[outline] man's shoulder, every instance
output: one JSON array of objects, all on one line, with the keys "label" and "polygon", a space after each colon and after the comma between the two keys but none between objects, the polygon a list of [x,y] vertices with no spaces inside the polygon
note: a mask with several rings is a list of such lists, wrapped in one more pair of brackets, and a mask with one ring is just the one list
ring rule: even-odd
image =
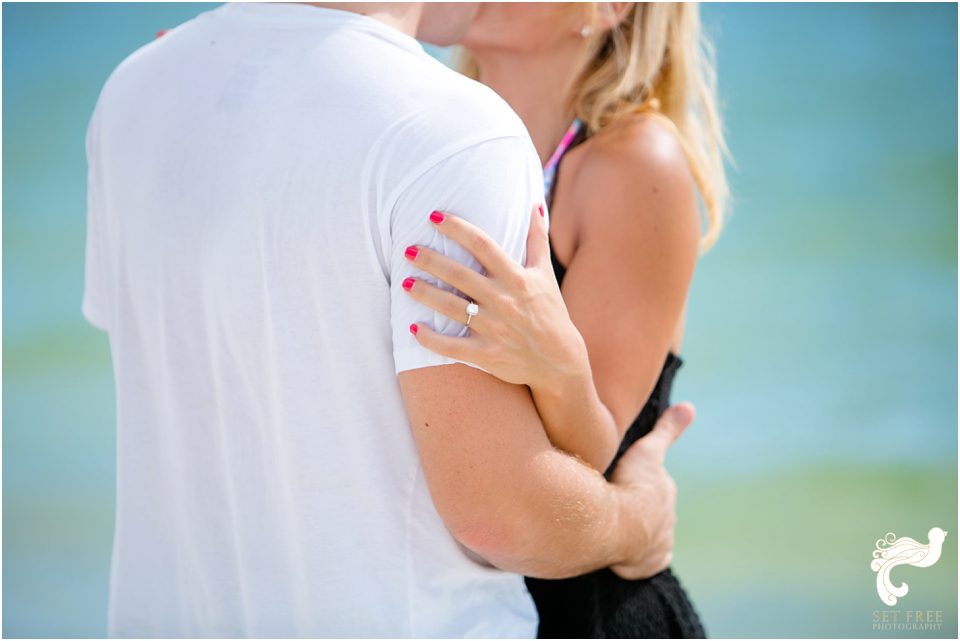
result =
[{"label": "man's shoulder", "polygon": [[[507,138],[515,139],[514,149],[535,156],[535,150],[526,128],[521,119],[501,97],[488,87],[468,78],[436,61],[426,61],[427,71],[417,75],[416,85],[403,92],[408,97],[401,117],[395,119],[385,130],[377,149],[379,156],[401,162],[410,171],[413,164],[425,168],[465,150],[487,142]],[[418,163],[410,163],[415,158]]]},{"label": "man's shoulder", "polygon": [[117,94],[140,91],[143,87],[158,79],[166,79],[172,72],[171,65],[178,64],[183,65],[183,59],[186,55],[170,55],[178,48],[174,41],[188,40],[205,26],[207,17],[211,12],[207,11],[165,30],[164,33],[144,43],[125,56],[109,73],[101,88],[100,99]]},{"label": "man's shoulder", "polygon": [[467,77],[439,62],[435,62],[435,76],[430,83],[426,93],[430,99],[429,111],[433,117],[441,112],[451,120],[471,128],[497,127],[506,129],[513,133],[525,134],[526,130],[520,118],[506,102],[494,91],[485,85]]}]

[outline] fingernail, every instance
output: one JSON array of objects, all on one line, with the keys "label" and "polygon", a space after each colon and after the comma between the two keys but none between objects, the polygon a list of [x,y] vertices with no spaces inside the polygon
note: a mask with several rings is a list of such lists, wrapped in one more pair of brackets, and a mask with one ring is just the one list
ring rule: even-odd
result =
[{"label": "fingernail", "polygon": [[418,331],[418,327],[415,323],[410,325],[409,329],[412,334],[416,336]]},{"label": "fingernail", "polygon": [[542,218],[545,214],[544,206],[541,203],[539,206],[538,204],[538,210]]},{"label": "fingernail", "polygon": [[415,279],[411,277],[407,277],[402,283],[402,288],[408,291],[414,286]]},{"label": "fingernail", "polygon": [[417,258],[419,250],[416,246],[409,246],[405,251],[405,255],[408,259],[413,260]]},{"label": "fingernail", "polygon": [[439,224],[443,222],[445,218],[444,214],[438,211],[433,211],[430,215],[430,221],[436,224]]}]

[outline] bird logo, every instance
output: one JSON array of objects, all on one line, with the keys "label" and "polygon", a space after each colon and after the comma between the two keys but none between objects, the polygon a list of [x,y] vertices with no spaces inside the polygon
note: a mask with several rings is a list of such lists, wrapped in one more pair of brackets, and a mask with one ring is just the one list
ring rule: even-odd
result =
[{"label": "bird logo", "polygon": [[877,540],[870,567],[877,574],[876,583],[879,597],[888,606],[894,606],[899,599],[907,594],[909,587],[906,582],[895,586],[890,579],[890,573],[893,568],[900,565],[910,565],[923,568],[932,566],[940,559],[942,548],[947,532],[937,526],[928,531],[929,544],[923,544],[909,537],[898,538],[891,532],[886,534],[884,538]]}]

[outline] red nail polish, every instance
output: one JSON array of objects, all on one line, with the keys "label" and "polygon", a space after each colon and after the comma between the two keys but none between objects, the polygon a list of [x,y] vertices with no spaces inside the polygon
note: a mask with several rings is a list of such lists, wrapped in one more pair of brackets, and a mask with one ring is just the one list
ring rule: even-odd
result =
[{"label": "red nail polish", "polygon": [[433,211],[430,215],[430,221],[436,224],[439,224],[443,222],[445,218],[444,214],[438,211]]},{"label": "red nail polish", "polygon": [[544,206],[541,203],[539,206],[538,204],[538,209],[541,216],[542,218],[545,214]]},{"label": "red nail polish", "polygon": [[408,259],[413,260],[417,258],[419,250],[416,246],[409,246],[405,251],[405,255]]},{"label": "red nail polish", "polygon": [[156,34],[156,38],[158,38],[166,34],[168,30],[164,29],[160,29]]},{"label": "red nail polish", "polygon": [[412,334],[416,336],[418,331],[418,327],[415,323],[410,325],[409,329]]},{"label": "red nail polish", "polygon": [[414,286],[415,279],[411,277],[407,277],[402,283],[402,288],[408,291]]}]

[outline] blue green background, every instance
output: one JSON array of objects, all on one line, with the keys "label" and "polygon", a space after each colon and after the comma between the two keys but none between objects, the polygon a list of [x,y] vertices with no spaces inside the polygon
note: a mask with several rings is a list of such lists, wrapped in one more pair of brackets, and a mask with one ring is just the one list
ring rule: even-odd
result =
[{"label": "blue green background", "polygon": [[[704,5],[703,22],[717,45],[722,102],[732,153],[733,215],[718,245],[701,260],[693,285],[686,342],[675,397],[695,401],[699,418],[670,453],[667,465],[680,486],[675,569],[701,613],[711,637],[957,637],[957,165],[957,5],[733,5]],[[3,636],[104,636],[113,515],[115,438],[112,377],[107,337],[86,324],[80,314],[85,224],[84,128],[108,72],[162,28],[171,27],[217,5],[151,4],[3,4]],[[875,541],[889,531],[921,539],[936,525],[949,531],[941,561],[931,568],[898,568],[893,577],[911,586],[899,609],[943,610],[941,631],[879,633],[871,629],[873,611],[886,609],[877,597],[869,564]]]}]

